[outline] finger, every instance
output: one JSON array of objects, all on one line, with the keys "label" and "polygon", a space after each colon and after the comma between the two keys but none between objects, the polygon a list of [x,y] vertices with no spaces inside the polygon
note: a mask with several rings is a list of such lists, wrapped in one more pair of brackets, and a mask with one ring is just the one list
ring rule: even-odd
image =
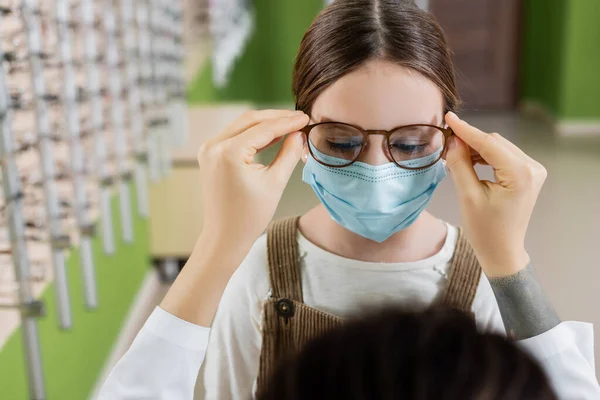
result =
[{"label": "finger", "polygon": [[478,160],[472,160],[472,164],[473,166],[478,165],[489,166],[489,165],[485,160],[481,159],[476,159]]},{"label": "finger", "polygon": [[453,130],[456,135],[465,143],[479,153],[484,160],[495,169],[508,169],[514,162],[516,157],[511,151],[498,142],[497,135],[485,133],[460,119],[454,113],[450,112],[446,114],[446,122]]},{"label": "finger", "polygon": [[498,134],[497,138],[500,143],[504,146],[512,151],[515,155],[523,160],[527,161],[531,161],[532,159],[516,145],[512,142],[506,138]]},{"label": "finger", "polygon": [[223,141],[235,136],[247,130],[256,125],[268,120],[286,117],[296,115],[303,115],[302,111],[284,110],[278,110],[271,109],[267,110],[254,110],[248,111],[234,121],[217,136],[213,139],[216,141]]},{"label": "finger", "polygon": [[288,135],[283,144],[275,159],[269,167],[269,170],[277,177],[277,181],[281,182],[285,185],[288,181],[302,155],[304,146],[304,137],[302,132],[295,132]]},{"label": "finger", "polygon": [[[496,139],[499,144],[504,146],[513,152],[515,155],[520,156],[525,159],[529,157],[522,151],[522,150],[509,140],[500,134],[494,133]],[[470,148],[470,151],[472,158],[481,158],[480,154],[472,148]]]},{"label": "finger", "polygon": [[461,139],[456,136],[454,136],[449,139],[446,157],[447,167],[458,189],[459,194],[466,193],[471,193],[480,189],[480,184],[479,179],[473,167],[468,147]]},{"label": "finger", "polygon": [[[514,144],[507,139],[497,133],[496,139],[498,140],[499,144],[509,149],[516,155],[521,158],[525,160],[532,160]],[[469,147],[472,161],[473,165],[479,164],[482,165],[489,165],[481,156],[478,152],[473,149]]]},{"label": "finger", "polygon": [[486,161],[481,158],[471,158],[472,165],[483,165],[487,166],[489,165]]},{"label": "finger", "polygon": [[267,145],[263,148],[259,149],[259,151],[262,151],[270,148],[276,145],[281,142],[284,138],[285,137],[278,137],[273,140]]},{"label": "finger", "polygon": [[297,114],[297,115],[268,120],[256,125],[231,139],[236,147],[244,150],[248,155],[252,156],[259,150],[266,146],[274,140],[291,132],[298,131],[308,124],[309,118],[306,114]]},{"label": "finger", "polygon": [[475,162],[482,162],[484,161],[480,154],[476,152],[472,149],[469,146],[470,152],[470,156],[472,161]]}]

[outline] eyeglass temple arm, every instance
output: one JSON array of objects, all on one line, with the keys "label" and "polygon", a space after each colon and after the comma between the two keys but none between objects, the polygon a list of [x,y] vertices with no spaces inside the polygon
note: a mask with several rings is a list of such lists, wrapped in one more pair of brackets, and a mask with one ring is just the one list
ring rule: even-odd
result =
[{"label": "eyeglass temple arm", "polygon": [[449,127],[445,128],[441,128],[444,134],[446,140],[448,140],[450,137],[454,135],[454,131]]}]

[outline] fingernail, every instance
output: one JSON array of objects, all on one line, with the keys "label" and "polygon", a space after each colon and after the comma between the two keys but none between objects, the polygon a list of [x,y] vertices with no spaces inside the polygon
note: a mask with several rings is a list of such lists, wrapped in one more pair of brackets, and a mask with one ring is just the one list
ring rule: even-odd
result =
[{"label": "fingernail", "polygon": [[446,114],[448,115],[452,118],[457,119],[455,120],[460,120],[460,119],[454,112],[450,111]]},{"label": "fingernail", "polygon": [[295,112],[294,110],[294,113],[300,115],[304,114],[304,112],[300,110],[296,110]]}]

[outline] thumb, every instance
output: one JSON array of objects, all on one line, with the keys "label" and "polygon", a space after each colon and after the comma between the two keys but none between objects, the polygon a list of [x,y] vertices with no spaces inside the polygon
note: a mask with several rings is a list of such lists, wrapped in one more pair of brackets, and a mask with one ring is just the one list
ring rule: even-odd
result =
[{"label": "thumb", "polygon": [[471,192],[479,188],[479,179],[472,164],[469,148],[460,138],[455,135],[449,138],[446,156],[447,167],[454,182],[458,190],[459,194],[466,192],[464,191]]},{"label": "thumb", "polygon": [[275,159],[269,167],[269,170],[276,175],[278,180],[286,184],[301,157],[304,145],[304,136],[302,132],[295,132],[288,135],[285,140]]}]

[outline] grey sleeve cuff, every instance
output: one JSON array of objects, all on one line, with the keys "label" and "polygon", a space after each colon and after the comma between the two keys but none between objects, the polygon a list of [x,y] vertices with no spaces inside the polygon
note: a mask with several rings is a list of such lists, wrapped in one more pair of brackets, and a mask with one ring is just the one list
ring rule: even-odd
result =
[{"label": "grey sleeve cuff", "polygon": [[524,269],[513,275],[499,278],[489,278],[508,336],[516,340],[522,340],[542,334],[559,325],[561,321],[546,295],[540,283],[535,276],[533,268],[530,264]]}]

